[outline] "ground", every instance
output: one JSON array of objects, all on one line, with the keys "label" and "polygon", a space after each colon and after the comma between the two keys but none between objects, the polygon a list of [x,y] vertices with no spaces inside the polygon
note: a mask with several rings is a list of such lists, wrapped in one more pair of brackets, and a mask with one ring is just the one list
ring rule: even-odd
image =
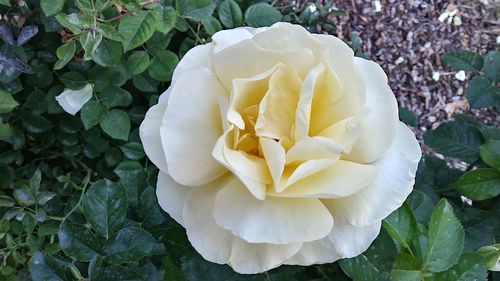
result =
[{"label": "ground", "polygon": [[[419,123],[416,133],[420,141],[424,132],[437,126],[443,122],[452,118],[453,114],[467,110],[466,93],[466,85],[471,76],[468,72],[465,81],[458,80],[455,76],[456,72],[441,64],[440,57],[446,52],[464,49],[484,54],[498,47],[497,38],[500,34],[500,23],[498,19],[500,0],[464,0],[452,1],[430,0],[381,0],[378,13],[375,0],[343,0],[335,2],[338,8],[345,10],[348,15],[337,20],[338,36],[349,41],[351,32],[355,32],[362,40],[362,50],[368,57],[381,65],[389,77],[389,83],[397,98],[400,106],[408,109],[417,115]],[[500,117],[494,109],[471,110],[478,119],[488,124],[500,124]],[[461,22],[459,26],[456,19],[440,21],[439,18],[445,11],[455,11]],[[437,81],[432,78],[436,71],[441,75]]]}]

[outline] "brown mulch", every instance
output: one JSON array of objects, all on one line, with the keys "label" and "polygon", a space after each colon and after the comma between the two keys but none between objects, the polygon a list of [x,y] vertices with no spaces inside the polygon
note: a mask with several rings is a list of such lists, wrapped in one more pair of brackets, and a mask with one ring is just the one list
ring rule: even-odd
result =
[{"label": "brown mulch", "polygon": [[[389,78],[389,83],[398,99],[399,105],[412,111],[418,117],[419,125],[416,132],[420,141],[423,133],[450,119],[455,113],[468,111],[466,99],[466,83],[471,77],[470,73],[464,82],[455,78],[455,72],[441,64],[440,56],[449,51],[464,49],[484,54],[496,47],[497,36],[500,36],[500,24],[498,16],[500,5],[500,0],[462,0],[452,1],[430,0],[380,0],[381,8],[380,12],[375,11],[374,0],[343,0],[335,2],[337,7],[347,12],[348,16],[340,18],[337,22],[339,36],[349,42],[351,32],[355,32],[362,40],[362,51],[371,59],[381,64]],[[471,110],[477,119],[488,124],[500,124],[500,117],[494,109]],[[463,24],[457,26],[439,21],[439,15],[448,10],[456,10]],[[441,74],[438,82],[432,79],[433,71]]]}]

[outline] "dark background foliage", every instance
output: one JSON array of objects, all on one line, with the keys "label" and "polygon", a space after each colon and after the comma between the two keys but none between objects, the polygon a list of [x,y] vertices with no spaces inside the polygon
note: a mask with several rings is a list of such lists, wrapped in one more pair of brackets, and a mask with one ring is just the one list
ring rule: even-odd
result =
[{"label": "dark background foliage", "polygon": [[[193,46],[211,41],[210,36],[219,30],[246,25],[260,27],[282,20],[302,24],[312,32],[336,33],[335,19],[346,15],[330,1],[314,3],[316,9],[309,8],[309,3],[274,2],[234,0],[212,1],[202,0],[150,1],[114,0],[0,0],[0,280],[343,280],[500,280],[499,275],[486,271],[499,255],[500,223],[500,128],[480,123],[468,114],[456,115],[454,119],[425,134],[424,141],[435,153],[421,159],[414,190],[403,206],[384,220],[382,232],[367,252],[357,257],[329,264],[306,267],[286,266],[259,275],[237,275],[229,267],[205,262],[190,246],[183,229],[157,206],[155,191],[157,169],[146,159],[138,134],[138,127],[147,109],[157,102],[158,95],[168,87],[173,70],[181,57]],[[456,70],[464,70],[474,77],[468,84],[468,99],[472,107],[499,108],[500,54],[493,50],[484,56],[459,50],[442,56],[442,63]],[[93,97],[75,117],[64,112],[54,98],[65,89],[80,91],[89,84],[93,87]],[[410,126],[416,126],[416,118],[411,111],[401,108],[399,117]],[[360,39],[353,35],[350,44],[360,57]],[[461,162],[466,169],[456,169],[448,164],[452,160]]]}]

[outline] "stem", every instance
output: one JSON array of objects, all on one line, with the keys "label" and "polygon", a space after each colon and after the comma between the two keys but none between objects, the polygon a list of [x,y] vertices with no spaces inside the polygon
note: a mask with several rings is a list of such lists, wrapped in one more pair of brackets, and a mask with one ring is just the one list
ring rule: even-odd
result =
[{"label": "stem", "polygon": [[80,207],[83,197],[83,196],[90,181],[90,177],[91,173],[89,170],[85,178],[84,179],[82,190],[80,197],[76,205],[61,219],[60,226],[60,228],[71,215],[76,209]]}]

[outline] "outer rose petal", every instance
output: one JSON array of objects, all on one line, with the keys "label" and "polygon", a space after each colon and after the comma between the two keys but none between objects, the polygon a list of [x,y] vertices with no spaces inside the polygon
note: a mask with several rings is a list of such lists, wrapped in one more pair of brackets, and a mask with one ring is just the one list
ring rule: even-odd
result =
[{"label": "outer rose petal", "polygon": [[219,103],[219,98],[226,95],[226,91],[220,84],[217,79],[208,68],[195,68],[187,71],[178,79],[172,89],[161,128],[161,138],[166,157],[169,175],[182,185],[197,186],[205,184],[225,173],[226,169],[215,160],[212,155],[212,150],[218,138],[223,134]]},{"label": "outer rose petal", "polygon": [[421,149],[414,135],[408,127],[399,121],[398,123],[396,135],[391,146],[386,152],[382,158],[373,163],[378,169],[378,175],[373,184],[346,198],[322,200],[332,212],[334,218],[342,219],[356,226],[369,225],[382,220],[395,210],[402,205],[412,189],[419,160],[421,157]]},{"label": "outer rose petal", "polygon": [[[184,218],[188,239],[196,250],[206,259],[210,261],[222,264],[227,263],[237,272],[246,274],[259,273],[281,265],[283,261],[293,256],[300,248],[303,243],[294,243],[282,245],[264,244],[251,244],[235,236],[228,231],[218,226],[213,218],[214,202],[220,182],[217,185],[191,189],[192,191],[187,199],[184,209]],[[228,178],[222,180],[228,180]]]},{"label": "outer rose petal", "polygon": [[156,193],[160,207],[166,212],[175,220],[184,227],[183,212],[185,202],[190,192],[195,188],[183,186],[174,181],[169,175],[161,171],[160,171],[158,175],[157,185],[156,189]]},{"label": "outer rose petal", "polygon": [[91,84],[86,84],[83,88],[76,90],[66,89],[59,95],[55,97],[56,100],[63,109],[69,114],[74,115],[92,98],[93,89]]},{"label": "outer rose petal", "polygon": [[355,257],[365,251],[375,239],[379,233],[381,225],[381,222],[377,222],[371,225],[358,227],[339,221],[335,225],[330,234],[324,238],[315,241],[304,243],[299,252],[293,257],[285,262],[285,264],[297,265],[301,265],[305,266],[313,264],[330,263],[339,259]]},{"label": "outer rose petal", "polygon": [[190,69],[198,67],[205,67],[210,69],[212,68],[210,58],[214,48],[212,43],[202,45],[198,45],[189,50],[183,57],[177,65],[173,73],[172,78],[172,85],[179,78],[182,73]]},{"label": "outer rose petal", "polygon": [[160,128],[167,105],[168,98],[171,87],[160,96],[159,103],[151,107],[147,112],[143,121],[140,126],[139,133],[145,152],[148,157],[160,170],[166,173],[168,170],[164,151],[162,145],[160,133]]},{"label": "outer rose petal", "polygon": [[253,28],[245,27],[240,27],[233,29],[227,30],[223,30],[214,34],[212,37],[212,40],[214,44],[214,54],[241,41],[252,38],[255,35],[251,32]]},{"label": "outer rose petal", "polygon": [[390,146],[395,135],[398,119],[398,109],[395,97],[388,85],[387,77],[381,67],[375,62],[359,58],[355,58],[354,62],[357,69],[361,72],[363,79],[366,83],[366,102],[365,107],[370,111],[356,123],[361,127],[361,133],[354,145],[351,153],[345,156],[345,159],[361,163],[368,163],[376,160],[380,158]]},{"label": "outer rose petal", "polygon": [[215,202],[214,214],[217,224],[250,243],[261,243],[284,244],[317,240],[325,236],[330,232],[333,225],[333,220],[330,213],[322,203],[316,199],[296,199],[271,197],[267,197],[266,200],[259,200],[253,197],[239,180],[233,179],[220,190],[216,197]]}]

